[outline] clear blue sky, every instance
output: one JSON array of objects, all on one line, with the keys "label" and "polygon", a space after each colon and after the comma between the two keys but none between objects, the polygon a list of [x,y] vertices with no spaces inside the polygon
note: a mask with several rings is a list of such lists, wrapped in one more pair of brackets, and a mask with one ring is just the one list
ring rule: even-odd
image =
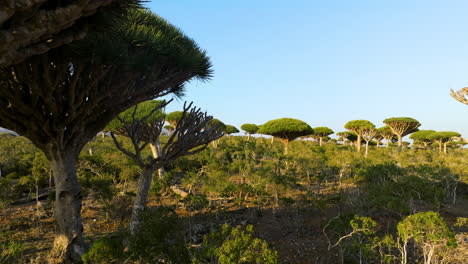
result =
[{"label": "clear blue sky", "polygon": [[[468,107],[449,97],[449,88],[458,89],[468,85],[468,1],[321,1],[293,0],[289,1],[263,0],[241,0],[231,1],[209,0],[158,0],[146,4],[152,10],[180,28],[208,52],[214,66],[214,78],[208,83],[194,82],[188,85],[185,100],[194,101],[196,105],[224,122],[239,127],[244,123],[261,124],[269,120],[284,117],[298,118],[314,126],[328,126],[336,132],[343,131],[346,121],[365,118],[380,127],[383,119],[390,117],[409,116],[422,122],[422,129],[458,131],[468,138]],[[167,111],[179,110],[182,106],[174,102]]]}]

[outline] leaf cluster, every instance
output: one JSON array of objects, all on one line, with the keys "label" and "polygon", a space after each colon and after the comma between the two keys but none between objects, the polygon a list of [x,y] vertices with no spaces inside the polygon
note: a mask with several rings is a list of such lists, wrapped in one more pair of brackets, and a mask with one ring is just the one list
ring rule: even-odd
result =
[{"label": "leaf cluster", "polygon": [[291,141],[299,137],[313,134],[314,130],[305,122],[297,119],[289,118],[281,118],[279,119],[271,120],[262,125],[258,132],[258,133],[272,136]]}]

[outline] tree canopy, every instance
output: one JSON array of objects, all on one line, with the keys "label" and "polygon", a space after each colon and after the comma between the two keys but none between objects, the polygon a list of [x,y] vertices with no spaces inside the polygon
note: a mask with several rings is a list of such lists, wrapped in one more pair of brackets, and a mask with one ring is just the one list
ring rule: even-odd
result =
[{"label": "tree canopy", "polygon": [[262,134],[274,136],[287,141],[291,141],[299,137],[313,134],[314,130],[305,122],[297,119],[289,118],[281,118],[279,119],[271,120],[262,125],[258,132]]},{"label": "tree canopy", "polygon": [[241,132],[234,126],[230,125],[226,125],[225,132],[225,133],[229,135],[231,134]]},{"label": "tree canopy", "polygon": [[400,152],[402,149],[402,137],[403,137],[414,132],[418,131],[418,127],[422,125],[415,119],[407,117],[394,117],[392,118],[388,118],[383,121],[387,126],[389,126],[392,131],[398,138],[398,151]]},{"label": "tree canopy", "polygon": [[335,132],[331,129],[327,127],[317,127],[313,128],[313,135],[319,137],[323,137],[328,136],[334,133]]},{"label": "tree canopy", "polygon": [[249,134],[256,134],[259,129],[259,128],[260,127],[255,124],[251,124],[247,123],[242,125],[241,124],[241,129],[245,131]]},{"label": "tree canopy", "polygon": [[181,118],[183,114],[183,112],[181,111],[175,111],[167,114],[165,119],[171,126],[176,127],[177,123]]},{"label": "tree canopy", "polygon": [[28,57],[44,53],[49,50],[71,42],[75,40],[84,38],[91,27],[94,32],[99,29],[103,30],[112,23],[112,17],[123,16],[127,9],[139,6],[140,0],[118,0],[96,1],[80,1],[76,0],[64,1],[47,1],[43,0],[37,1],[4,0],[0,5],[0,27],[2,30],[0,33],[0,68],[15,64],[20,62]]},{"label": "tree canopy", "polygon": [[412,139],[416,142],[414,143],[418,142],[422,143],[425,145],[429,144],[431,141],[430,135],[436,131],[432,130],[420,130],[416,132],[415,132],[410,135],[410,139]]},{"label": "tree canopy", "polygon": [[367,120],[353,120],[348,122],[347,122],[344,127],[357,135],[357,143],[356,147],[359,152],[361,148],[361,140],[364,132],[369,130],[370,129],[375,129],[375,125],[371,122]]}]

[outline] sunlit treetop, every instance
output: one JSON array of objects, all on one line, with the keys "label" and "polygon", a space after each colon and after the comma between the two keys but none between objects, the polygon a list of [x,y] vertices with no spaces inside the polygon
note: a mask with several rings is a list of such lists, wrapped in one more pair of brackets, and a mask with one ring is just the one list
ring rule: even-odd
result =
[{"label": "sunlit treetop", "polygon": [[218,129],[225,131],[227,126],[221,121],[219,119],[213,118],[213,120],[212,118],[208,124],[211,127],[216,127]]},{"label": "sunlit treetop", "polygon": [[121,113],[107,125],[106,129],[115,133],[118,134],[118,130],[122,129],[124,123],[140,122],[149,124],[153,122],[159,122],[165,118],[165,114],[162,110],[162,106],[164,106],[165,102],[157,100],[152,100],[144,102],[132,107]]},{"label": "sunlit treetop", "polygon": [[418,131],[418,127],[422,125],[415,119],[407,117],[394,117],[392,118],[388,118],[383,121],[386,125],[390,127],[393,132],[398,135],[404,136],[412,133]]},{"label": "sunlit treetop", "polygon": [[168,113],[165,118],[165,119],[171,126],[175,127],[178,121],[182,118],[183,112],[181,111],[173,111],[175,112]]},{"label": "sunlit treetop", "polygon": [[269,135],[283,139],[289,141],[291,141],[299,137],[313,134],[314,130],[305,122],[297,119],[289,118],[281,118],[279,119],[271,120],[262,125],[258,131],[258,133],[262,134]]},{"label": "sunlit treetop", "polygon": [[241,129],[245,131],[249,134],[256,134],[259,129],[259,126],[258,126],[254,124],[251,124],[247,123],[242,125],[241,124]]},{"label": "sunlit treetop", "polygon": [[428,138],[432,140],[435,140],[445,142],[449,141],[454,138],[459,137],[461,137],[461,134],[456,132],[450,131],[443,131],[439,132],[434,132],[428,135]]},{"label": "sunlit treetop", "polygon": [[363,130],[376,128],[375,127],[375,125],[371,122],[367,120],[354,120],[347,122],[344,127],[349,130],[357,134],[361,134]]},{"label": "sunlit treetop", "polygon": [[429,136],[436,131],[432,130],[419,130],[419,131],[413,133],[408,137],[416,141],[426,141],[430,140]]},{"label": "sunlit treetop", "polygon": [[335,132],[331,129],[327,127],[317,127],[313,128],[313,132],[314,131],[313,135],[319,137],[325,137],[330,135],[334,133]]},{"label": "sunlit treetop", "polygon": [[226,125],[225,131],[223,131],[227,134],[231,134],[238,133],[241,132],[234,126],[230,125]]}]

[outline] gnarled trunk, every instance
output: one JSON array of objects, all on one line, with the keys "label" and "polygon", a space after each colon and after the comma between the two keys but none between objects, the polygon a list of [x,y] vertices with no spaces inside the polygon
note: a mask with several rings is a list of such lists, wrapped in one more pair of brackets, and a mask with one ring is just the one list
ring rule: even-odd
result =
[{"label": "gnarled trunk", "polygon": [[142,174],[139,179],[139,183],[137,191],[137,194],[135,198],[131,216],[131,220],[129,228],[132,235],[136,234],[141,225],[141,212],[145,209],[148,199],[149,190],[151,186],[152,180],[152,176],[154,172],[154,168],[152,166],[148,166],[143,168]]},{"label": "gnarled trunk", "polygon": [[70,150],[71,154],[67,152],[55,154],[50,161],[50,165],[53,172],[56,190],[56,208],[55,215],[58,226],[58,232],[54,242],[54,248],[52,253],[52,257],[61,259],[65,263],[81,263],[81,256],[84,252],[83,227],[81,217],[81,194],[76,173],[76,157]]}]

